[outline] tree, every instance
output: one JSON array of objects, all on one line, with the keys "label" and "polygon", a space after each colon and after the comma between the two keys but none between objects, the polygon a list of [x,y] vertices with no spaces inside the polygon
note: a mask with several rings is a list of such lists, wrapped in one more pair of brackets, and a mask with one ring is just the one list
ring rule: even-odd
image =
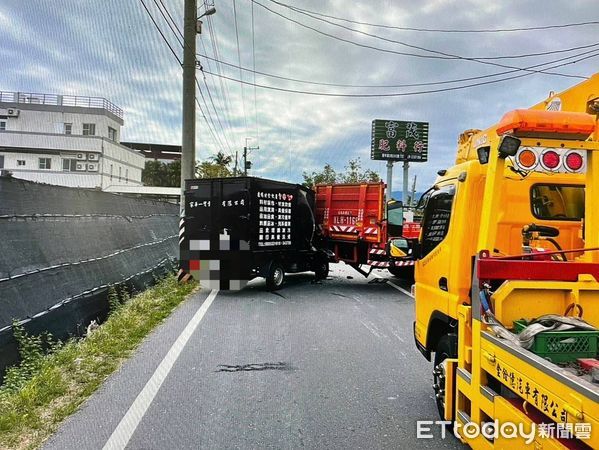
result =
[{"label": "tree", "polygon": [[174,161],[168,164],[157,160],[150,160],[145,162],[145,166],[142,172],[142,181],[145,186],[152,186],[175,187],[180,186],[180,174],[181,168],[180,161]]},{"label": "tree", "polygon": [[196,176],[199,178],[209,178],[230,177],[234,174],[232,172],[228,167],[208,161],[204,161],[196,164]]},{"label": "tree", "polygon": [[[174,187],[180,186],[181,168],[181,161],[177,160],[169,163],[165,163],[157,160],[149,160],[145,162],[145,167],[142,173],[142,181],[144,185],[149,186]],[[230,177],[234,175],[228,166],[232,161],[232,156],[226,156],[223,152],[219,152],[203,162],[196,163],[195,171],[198,178]]]},{"label": "tree", "polygon": [[338,182],[347,183],[376,182],[380,181],[379,174],[369,169],[362,171],[360,157],[349,161],[345,168],[345,173],[341,174],[338,178]]},{"label": "tree", "polygon": [[232,162],[232,158],[231,156],[227,156],[221,151],[220,150],[217,154],[209,158],[213,163],[220,166],[227,167]]},{"label": "tree", "polygon": [[349,161],[343,173],[337,173],[329,163],[325,164],[323,170],[318,172],[312,171],[311,173],[303,172],[304,181],[303,185],[310,188],[317,184],[351,183],[372,182],[376,182],[380,181],[379,174],[370,169],[362,170],[360,158],[359,157]]}]

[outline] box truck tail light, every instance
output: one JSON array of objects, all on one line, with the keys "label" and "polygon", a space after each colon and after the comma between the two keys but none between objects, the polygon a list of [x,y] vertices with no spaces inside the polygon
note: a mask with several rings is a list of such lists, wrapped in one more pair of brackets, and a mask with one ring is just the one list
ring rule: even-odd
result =
[{"label": "box truck tail light", "polygon": [[560,165],[561,159],[559,155],[556,151],[552,150],[547,150],[542,153],[541,158],[541,162],[543,167],[548,170],[553,171],[557,169]]},{"label": "box truck tail light", "polygon": [[591,114],[572,112],[535,110],[528,110],[518,109],[505,114],[500,121],[497,127],[497,135],[512,134],[516,136],[539,135],[559,135],[569,139],[579,139],[584,140],[594,132],[595,128],[595,118]]}]

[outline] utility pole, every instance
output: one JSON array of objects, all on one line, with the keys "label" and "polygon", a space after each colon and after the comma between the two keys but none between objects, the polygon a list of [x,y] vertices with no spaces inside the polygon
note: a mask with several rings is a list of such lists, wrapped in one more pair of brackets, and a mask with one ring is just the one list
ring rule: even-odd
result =
[{"label": "utility pole", "polygon": [[248,141],[252,138],[246,138],[246,145],[243,149],[243,164],[244,176],[247,176],[247,172],[248,168],[251,168],[251,162],[247,162],[247,155],[248,151],[254,150],[258,150],[260,148],[259,146],[253,147],[249,147],[248,145]]},{"label": "utility pole", "polygon": [[411,205],[409,206],[416,206],[415,194],[416,190],[416,183],[417,177],[418,176],[414,175],[412,187],[410,201],[411,199]]},{"label": "utility pole", "polygon": [[235,178],[238,174],[238,152],[236,149],[235,156],[234,173]]},{"label": "utility pole", "polygon": [[387,165],[386,163],[387,171],[387,182],[386,201],[387,203],[392,200],[392,187],[393,165],[393,161],[391,160],[387,160]]},{"label": "utility pole", "polygon": [[182,213],[185,207],[184,192],[185,194],[185,180],[194,178],[195,152],[195,142],[196,136],[195,121],[196,123],[195,105],[196,35],[197,11],[197,0],[185,0],[184,5],[184,33],[182,105],[182,142],[181,165],[181,194],[180,205]]},{"label": "utility pole", "polygon": [[403,187],[402,202],[404,206],[407,206],[408,188],[408,176],[409,162],[404,160],[403,165]]}]

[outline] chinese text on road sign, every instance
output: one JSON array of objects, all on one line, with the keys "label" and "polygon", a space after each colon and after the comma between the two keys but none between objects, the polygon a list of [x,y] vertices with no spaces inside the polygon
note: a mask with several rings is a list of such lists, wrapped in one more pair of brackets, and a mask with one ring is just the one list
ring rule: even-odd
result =
[{"label": "chinese text on road sign", "polygon": [[427,161],[428,151],[428,132],[429,124],[424,122],[383,120],[373,120],[372,125],[371,152],[371,159],[378,160],[391,160],[420,162]]}]

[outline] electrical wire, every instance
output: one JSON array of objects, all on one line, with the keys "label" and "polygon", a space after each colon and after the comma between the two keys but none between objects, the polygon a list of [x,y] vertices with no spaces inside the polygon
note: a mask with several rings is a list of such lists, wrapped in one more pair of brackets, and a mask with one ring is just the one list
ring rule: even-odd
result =
[{"label": "electrical wire", "polygon": [[[140,0],[147,14],[150,18],[154,26],[159,33],[162,39],[167,45],[173,55],[178,62],[182,68],[182,62],[181,60],[170,44],[170,43],[155,20],[144,1],[145,0]],[[197,96],[195,96],[195,100],[197,104],[201,114],[205,121],[211,134],[215,144],[219,146],[215,131],[213,131],[199,102]],[[196,85],[197,83],[197,76],[196,78]]]},{"label": "electrical wire", "polygon": [[[236,38],[237,50],[239,66],[241,66],[241,54],[239,38],[238,22],[237,17],[236,0],[233,0],[234,21]],[[245,97],[244,93],[243,84],[240,84],[241,93],[242,101],[242,108],[243,112],[246,134],[247,136],[247,120],[245,104]],[[238,72],[241,80],[243,79],[241,68]]]},{"label": "electrical wire", "polygon": [[[365,98],[396,97],[445,92],[464,89],[479,86],[497,83],[534,75],[531,73],[525,73],[523,74],[507,77],[500,79],[468,84],[466,85],[435,89],[418,91],[395,93],[367,94],[350,94],[338,93],[320,92],[299,90],[276,87],[255,83],[256,87],[270,90],[307,95],[329,97]],[[597,53],[581,58],[577,60],[549,67],[547,70],[577,63],[581,61],[599,56],[599,50]],[[254,83],[225,76],[222,78],[246,85],[254,86]]]},{"label": "electrical wire", "polygon": [[406,31],[425,32],[448,33],[492,33],[509,32],[532,31],[555,29],[593,25],[599,25],[599,21],[592,21],[552,25],[514,28],[492,29],[472,29],[468,30],[452,29],[419,28],[411,27],[394,26],[357,21],[345,18],[338,17],[317,12],[282,3],[279,3],[283,6],[307,13],[345,22],[360,25],[386,29],[392,29]]},{"label": "electrical wire", "polygon": [[[429,49],[386,38],[382,36],[368,33],[348,27],[343,26],[315,16],[306,12],[300,8],[288,5],[277,0],[269,0],[270,2],[287,8],[298,13],[331,25],[337,26],[349,31],[361,34],[388,42],[403,45],[408,47],[446,56],[454,56],[450,54]],[[599,45],[599,43],[597,43],[578,46],[564,49],[515,55],[506,55],[491,57],[464,57],[456,55],[456,59],[481,60],[491,60],[514,59],[542,56],[572,52],[573,51],[591,48]]]},{"label": "electrical wire", "polygon": [[[371,85],[349,84],[326,82],[321,82],[310,80],[298,79],[260,71],[256,71],[245,67],[241,67],[235,64],[213,58],[205,54],[198,54],[198,56],[215,61],[223,65],[237,69],[268,77],[277,79],[305,84],[335,87],[360,88],[387,88],[414,87],[449,84],[496,77],[513,73],[518,72],[518,69],[498,72],[491,74],[447,80],[430,82],[414,83],[379,85]],[[575,58],[589,54],[597,51],[597,48],[558,59],[525,67],[524,69],[536,68]]]},{"label": "electrical wire", "polygon": [[[252,44],[252,50],[253,72],[253,81],[255,85],[256,82],[256,67],[255,44],[255,39],[254,16],[254,5],[255,4],[251,3],[251,22]],[[259,130],[257,108],[257,89],[254,85],[254,107],[255,131],[256,138],[258,142],[258,147],[260,142],[259,135]]]},{"label": "electrical wire", "polygon": [[146,5],[144,1],[145,0],[140,0],[140,1],[155,27],[160,34],[163,40],[167,45],[173,55],[177,60],[180,65],[182,65],[182,61],[174,50],[170,43],[156,22]]},{"label": "electrical wire", "polygon": [[[526,70],[519,67],[476,58],[466,57],[413,45],[400,41],[390,39],[348,27],[316,17],[310,16],[313,18],[350,31],[384,41],[432,53],[434,55],[427,55],[415,53],[403,52],[383,48],[361,43],[337,36],[323,31],[284,15],[255,0],[249,0],[264,9],[284,19],[292,22],[298,25],[330,38],[351,44],[356,46],[381,52],[405,56],[430,59],[455,60],[461,60],[475,62],[481,64],[495,66],[504,68],[521,70],[535,72],[534,70]],[[544,74],[572,78],[581,78],[581,77],[553,72],[543,72]],[[277,4],[279,3],[274,0],[267,0]],[[301,14],[310,15],[302,12]]]},{"label": "electrical wire", "polygon": [[[153,0],[160,13],[182,48],[184,48],[184,37],[176,22],[174,20],[168,9],[162,0]],[[227,147],[231,154],[231,147],[219,116],[218,111],[214,103],[209,87],[204,77],[204,82],[215,114],[219,123],[221,132],[224,138]],[[209,112],[209,107],[204,97],[196,76],[196,84],[201,94],[207,109]],[[209,113],[210,120],[215,130],[217,129],[211,114]],[[224,148],[219,135],[219,143],[222,148]]]},{"label": "electrical wire", "polygon": [[[232,120],[232,116],[228,94],[228,90],[222,78],[216,77],[212,77],[214,82],[216,79],[220,88],[220,96],[221,102],[224,106],[224,111],[227,118],[226,123],[230,133],[234,136],[235,132],[231,126]],[[210,43],[212,47],[213,54],[218,58],[217,40],[211,18],[207,19],[207,27],[210,37]],[[222,74],[220,63],[215,61],[217,73]],[[202,45],[204,48],[206,54],[207,52],[204,43],[204,39],[200,39]],[[209,64],[210,60],[206,60],[211,71]],[[207,5],[206,1],[204,5]]]}]

